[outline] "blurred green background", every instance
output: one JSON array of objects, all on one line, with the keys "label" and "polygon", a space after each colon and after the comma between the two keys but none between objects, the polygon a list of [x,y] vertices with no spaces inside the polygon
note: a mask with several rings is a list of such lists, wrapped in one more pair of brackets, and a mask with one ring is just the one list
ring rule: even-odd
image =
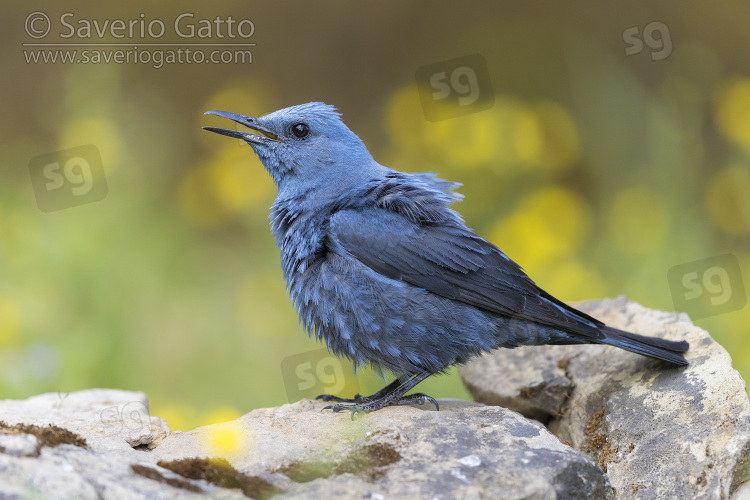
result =
[{"label": "blurred green background", "polygon": [[[304,335],[287,296],[267,218],[276,190],[249,147],[201,130],[202,125],[229,126],[226,121],[202,113],[214,108],[254,115],[313,100],[335,104],[380,163],[404,171],[438,171],[443,178],[461,182],[466,199],[456,206],[472,227],[522,265],[539,285],[567,302],[624,294],[650,308],[675,310],[667,274],[671,268],[726,253],[735,254],[744,273],[733,282],[746,282],[750,261],[750,39],[747,2],[637,2],[450,3],[446,2],[314,2],[293,4],[230,1],[104,5],[92,2],[37,2],[33,8],[7,3],[0,25],[2,118],[0,129],[0,398],[25,398],[37,393],[107,387],[145,391],[153,411],[179,430],[231,418],[255,408],[289,403],[281,371],[283,359],[320,348]],[[31,53],[63,49],[31,47],[23,43],[124,43],[122,50],[148,51],[147,43],[228,43],[216,33],[186,40],[173,34],[172,21],[187,11],[198,19],[251,19],[252,63],[196,64],[26,62]],[[28,169],[31,158],[89,143],[100,151],[109,193],[103,200],[46,213],[38,208]],[[486,60],[495,103],[489,109],[435,122],[426,120],[414,76],[419,67],[476,53]],[[746,335],[750,312],[738,298],[736,310],[697,320],[732,354],[735,366],[746,378],[750,373]],[[168,30],[160,39],[111,35],[62,38],[61,14],[78,29],[81,20],[162,20]],[[434,396],[468,397],[455,373],[423,383],[419,389]],[[28,36],[24,22],[32,11],[42,11],[53,21],[50,33],[41,40]],[[359,377],[364,394],[379,389],[382,381],[367,371]]]}]

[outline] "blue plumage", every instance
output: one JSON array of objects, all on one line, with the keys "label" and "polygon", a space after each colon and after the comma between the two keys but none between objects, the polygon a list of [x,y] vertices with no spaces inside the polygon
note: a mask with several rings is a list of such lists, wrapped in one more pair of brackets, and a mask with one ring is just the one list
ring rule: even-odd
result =
[{"label": "blue plumage", "polygon": [[591,343],[609,344],[677,364],[685,364],[686,342],[672,342],[613,329],[547,294],[499,249],[471,231],[450,205],[462,197],[453,191],[459,184],[439,179],[432,174],[398,172],[376,163],[360,139],[344,125],[334,108],[321,102],[289,107],[259,118],[218,111],[209,112],[247,125],[259,134],[209,127],[205,129],[248,141],[279,189],[271,211],[271,228],[281,253],[282,268],[291,299],[307,332],[325,343],[333,353],[349,358],[359,367],[366,364],[392,372],[398,379],[374,395],[350,400],[326,395],[322,399],[353,403],[332,405],[333,410],[372,411],[390,404],[436,401],[422,394],[403,395],[426,377],[495,348],[528,345]]}]

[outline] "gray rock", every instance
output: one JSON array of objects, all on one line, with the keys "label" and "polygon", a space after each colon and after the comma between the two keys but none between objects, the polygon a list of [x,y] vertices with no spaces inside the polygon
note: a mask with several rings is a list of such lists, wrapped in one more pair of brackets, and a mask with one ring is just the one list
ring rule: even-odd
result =
[{"label": "gray rock", "polygon": [[24,456],[38,456],[40,447],[37,439],[34,435],[24,434],[0,434],[0,453],[19,457]]},{"label": "gray rock", "polygon": [[134,473],[130,465],[138,463],[135,455],[128,459],[118,452],[99,452],[77,448],[69,444],[53,448],[43,448],[39,458],[18,458],[0,454],[0,497],[4,500],[25,500],[30,498],[51,499],[99,500],[103,499],[142,500],[160,499],[171,500],[187,500],[213,498],[240,500],[247,498],[235,491],[206,486],[202,488],[196,485],[196,491],[171,486]]},{"label": "gray rock", "polygon": [[53,393],[37,395],[24,400],[8,400],[0,401],[0,420],[10,424],[22,423],[42,426],[58,425],[83,437],[91,448],[96,450],[129,451],[135,446],[154,446],[170,432],[169,426],[162,418],[149,416],[147,397],[145,393],[103,389],[94,389],[70,393]]},{"label": "gray rock", "polygon": [[[559,417],[574,387],[573,383],[566,375],[566,362],[553,355],[543,355],[534,347],[522,347],[511,350],[504,350],[500,356],[486,355],[458,368],[464,384],[475,400],[484,404],[500,406],[516,411],[527,417],[545,423],[552,418]],[[501,356],[502,364],[497,362]]]},{"label": "gray rock", "polygon": [[[381,495],[386,498],[519,498],[569,498],[574,497],[607,498],[610,493],[606,478],[588,457],[563,444],[541,425],[505,408],[441,402],[441,412],[410,407],[391,407],[351,420],[348,414],[322,412],[323,403],[304,400],[297,403],[274,408],[256,410],[239,419],[235,427],[240,441],[252,444],[229,457],[235,467],[248,474],[261,476],[287,490],[286,498],[348,498]],[[173,460],[181,457],[206,455],[206,444],[221,427],[209,426],[185,433],[173,433],[151,453],[163,460]]]},{"label": "gray rock", "polygon": [[[256,410],[233,422],[202,427],[189,432],[173,432],[148,448],[132,437],[140,433],[125,432],[102,415],[102,408],[125,408],[128,401],[143,401],[141,395],[116,391],[85,391],[62,398],[45,395],[25,401],[0,401],[0,415],[9,422],[77,429],[86,441],[74,439],[75,444],[55,444],[41,434],[34,453],[20,442],[33,443],[36,438],[28,434],[0,435],[7,446],[0,454],[0,498],[167,499],[220,498],[363,498],[569,498],[573,497],[612,498],[606,477],[590,457],[561,443],[540,424],[503,408],[453,400],[442,400],[440,413],[425,407],[393,407],[351,420],[348,413],[321,412],[325,403],[306,400],[280,407]],[[152,422],[154,418],[141,414],[142,422]]]},{"label": "gray rock", "polygon": [[[154,446],[168,434],[170,428],[162,418],[148,416],[148,402],[143,393],[98,389],[65,394],[44,394],[20,401],[10,400],[0,401],[0,496],[2,500],[36,498],[77,499],[185,499],[214,497],[241,499],[243,495],[209,485],[197,486],[195,491],[174,487],[134,473],[132,466],[145,464],[152,468],[153,461],[147,454],[148,445]],[[71,441],[77,444],[58,444]]]},{"label": "gray rock", "polygon": [[[548,346],[533,348],[522,354],[511,351],[497,351],[481,360],[482,366],[493,374],[505,395],[514,394],[508,406],[519,408],[527,402],[521,392],[525,387],[549,385],[561,375],[547,367],[560,366],[573,389],[561,410],[556,400],[538,411],[551,415],[561,411],[560,417],[545,421],[551,431],[577,449],[589,453],[607,473],[618,498],[739,498],[748,496],[747,483],[750,479],[750,406],[744,381],[732,366],[729,354],[703,330],[693,325],[687,315],[650,310],[621,298],[579,304],[581,309],[615,327],[640,333],[677,340],[684,339],[690,342],[689,367],[677,367],[611,347],[601,346]],[[492,394],[492,381],[476,377],[477,366],[462,369],[474,394]],[[509,364],[522,370],[508,378],[503,372]],[[529,364],[519,365],[519,355]],[[517,381],[515,388],[509,380]]]}]

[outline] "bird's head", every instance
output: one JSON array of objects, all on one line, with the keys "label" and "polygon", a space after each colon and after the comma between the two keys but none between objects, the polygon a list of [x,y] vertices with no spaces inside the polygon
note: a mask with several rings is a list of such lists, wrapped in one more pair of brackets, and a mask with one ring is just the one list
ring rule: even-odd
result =
[{"label": "bird's head", "polygon": [[246,141],[253,149],[280,190],[284,187],[293,190],[303,185],[308,188],[318,184],[340,184],[347,178],[352,179],[352,171],[375,162],[362,142],[341,120],[340,115],[333,106],[318,102],[313,102],[282,109],[260,117],[253,117],[222,111],[209,111],[205,113],[221,116],[242,124],[256,132],[210,127],[202,127],[206,130]]}]

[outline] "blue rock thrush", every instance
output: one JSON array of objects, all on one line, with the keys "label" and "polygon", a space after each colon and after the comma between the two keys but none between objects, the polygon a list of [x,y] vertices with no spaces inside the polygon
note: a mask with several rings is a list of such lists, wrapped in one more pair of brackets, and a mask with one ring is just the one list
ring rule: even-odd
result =
[{"label": "blue rock thrush", "polygon": [[475,234],[449,205],[462,197],[452,191],[460,184],[438,179],[431,173],[402,173],[376,163],[362,141],[342,121],[332,105],[308,103],[279,110],[258,118],[221,111],[206,112],[239,122],[257,133],[204,126],[209,131],[244,140],[252,147],[277,186],[277,196],[271,210],[271,228],[281,253],[281,264],[288,291],[307,333],[325,341],[330,351],[351,360],[357,366],[367,365],[395,374],[395,380],[372,396],[347,399],[325,394],[318,398],[339,403],[325,407],[335,411],[370,412],[388,405],[438,403],[426,394],[404,395],[427,377],[493,349],[533,345],[606,344],[682,366],[688,363],[680,353],[688,351],[688,343],[653,338],[615,329],[553,297],[535,284],[514,261],[492,244]]}]

